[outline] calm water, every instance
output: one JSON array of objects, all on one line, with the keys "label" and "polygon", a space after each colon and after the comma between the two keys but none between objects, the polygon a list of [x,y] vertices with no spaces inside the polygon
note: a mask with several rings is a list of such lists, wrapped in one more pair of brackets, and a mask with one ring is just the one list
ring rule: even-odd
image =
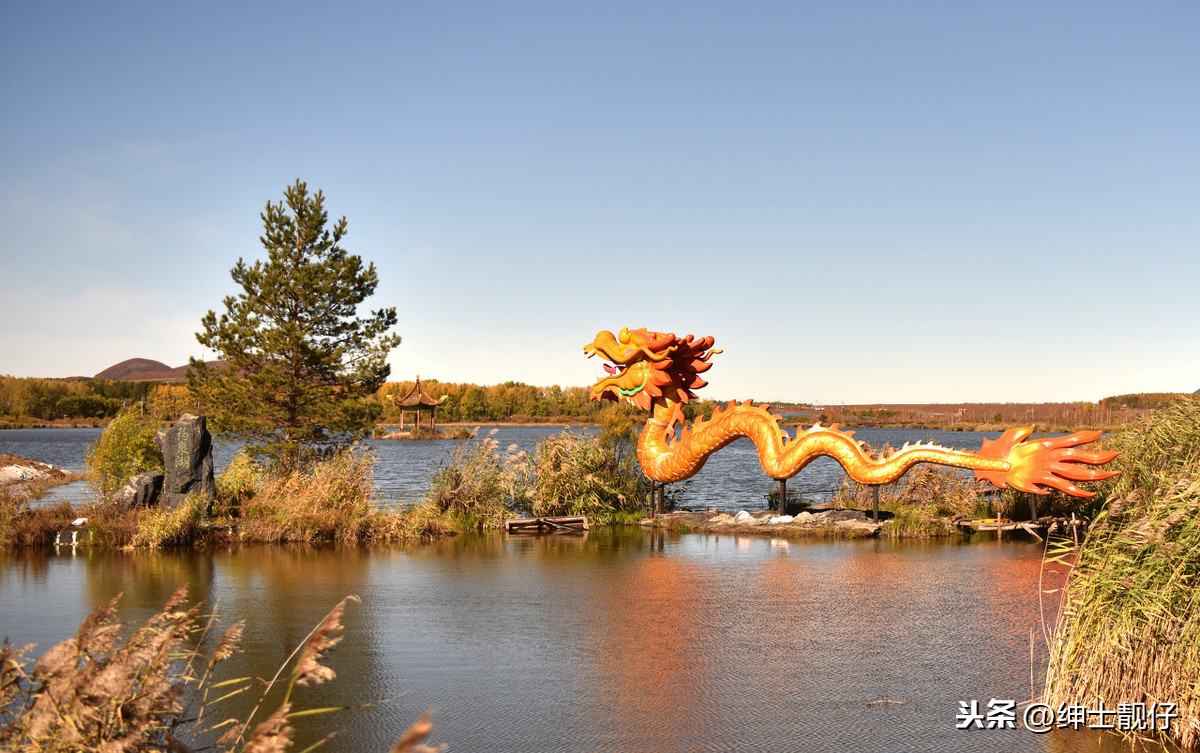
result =
[{"label": "calm water", "polygon": [[[733,511],[766,509],[768,491],[774,484],[760,469],[754,444],[742,438],[711,457],[701,472],[684,483],[671,485],[679,506]],[[439,462],[446,462],[461,442],[450,440],[416,441],[374,440],[369,442],[378,457],[375,473],[379,505],[405,505],[417,500],[427,491],[430,474]],[[0,454],[13,454],[75,470],[84,469],[83,454],[102,429],[57,429],[0,430]],[[983,438],[995,439],[1000,433],[960,432],[902,429],[861,429],[854,436],[877,450],[888,444],[899,449],[904,443],[934,440],[948,447],[978,451]],[[841,467],[834,461],[821,457],[788,483],[789,494],[799,490],[807,500],[826,501],[845,477]],[[531,453],[538,439],[564,430],[559,426],[497,427],[492,437],[498,441],[501,451],[511,445]],[[51,498],[82,502],[91,494],[85,482],[58,489]],[[219,473],[237,451],[235,445],[218,442],[214,449],[214,462]],[[572,432],[596,433],[595,427],[571,428]],[[479,430],[480,439],[488,434],[489,426]]]},{"label": "calm water", "polygon": [[16,557],[0,552],[0,635],[45,647],[71,636],[87,610],[123,592],[122,621],[144,620],[180,584],[189,583],[193,597],[218,608],[226,624],[245,618],[247,652],[225,669],[229,676],[270,676],[334,603],[351,592],[363,600],[348,609],[346,638],[331,655],[336,681],[300,693],[301,706],[361,703],[401,694],[385,706],[304,720],[305,741],[341,728],[331,750],[382,751],[426,708],[437,708],[435,741],[449,743],[452,751],[952,751],[1091,751],[1121,748],[1090,733],[1035,735],[1024,730],[955,730],[958,701],[1030,697],[1030,634],[1041,632],[1037,594],[1040,548],[1029,543],[990,541],[966,545],[869,542],[793,542],[706,535],[672,536],[632,530],[517,540],[496,536],[462,538],[413,547],[351,551],[256,548],[216,553],[39,554]]},{"label": "calm water", "polygon": [[[330,659],[339,679],[300,694],[301,706],[351,705],[401,695],[388,705],[305,721],[304,742],[343,728],[328,750],[384,751],[425,708],[437,708],[435,742],[449,743],[452,751],[925,751],[1122,751],[1117,743],[1087,732],[1037,736],[1022,730],[955,730],[959,701],[1030,698],[1030,637],[1042,625],[1037,596],[1041,549],[1032,543],[986,540],[973,543],[795,542],[707,535],[672,536],[637,529],[545,538],[466,537],[418,546],[349,551],[259,547],[225,552],[0,553],[0,636],[45,647],[72,636],[87,611],[122,593],[121,620],[144,621],[182,583],[228,623],[246,619],[246,651],[225,669],[229,676],[270,676],[334,604],[349,593],[362,598],[346,612],[347,635]],[[771,482],[759,470],[752,445],[741,441],[718,453],[681,493],[681,504],[727,509],[762,509]],[[376,477],[382,504],[402,504],[421,496],[434,463],[445,460],[459,443],[379,441]],[[83,451],[99,430],[0,431],[0,451],[81,469]],[[980,434],[866,429],[858,435],[874,447],[932,438],[951,446],[978,449]],[[840,481],[840,468],[830,461],[816,461],[795,480],[809,498],[828,496]],[[494,438],[527,449],[553,428],[501,427]],[[218,468],[228,461],[233,449],[224,445],[215,452]]]}]

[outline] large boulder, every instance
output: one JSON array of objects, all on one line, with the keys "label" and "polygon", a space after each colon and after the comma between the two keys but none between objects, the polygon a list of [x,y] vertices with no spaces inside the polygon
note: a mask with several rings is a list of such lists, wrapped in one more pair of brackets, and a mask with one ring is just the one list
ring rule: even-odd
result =
[{"label": "large boulder", "polygon": [[215,487],[212,454],[212,437],[206,427],[206,417],[185,414],[173,425],[159,430],[155,437],[155,443],[163,456],[165,472],[165,478],[162,491],[162,504],[172,510],[190,494],[203,494],[210,508],[215,499]]},{"label": "large boulder", "polygon": [[110,495],[109,500],[124,509],[132,507],[148,507],[157,503],[163,487],[165,477],[163,473],[147,472],[131,477],[125,485]]}]

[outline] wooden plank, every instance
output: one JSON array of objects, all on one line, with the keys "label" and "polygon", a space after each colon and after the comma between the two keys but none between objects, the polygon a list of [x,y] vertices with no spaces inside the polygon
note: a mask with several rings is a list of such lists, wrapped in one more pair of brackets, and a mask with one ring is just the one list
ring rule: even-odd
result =
[{"label": "wooden plank", "polygon": [[547,530],[558,531],[585,531],[590,530],[586,516],[554,516],[550,517],[511,519],[505,520],[505,531]]}]

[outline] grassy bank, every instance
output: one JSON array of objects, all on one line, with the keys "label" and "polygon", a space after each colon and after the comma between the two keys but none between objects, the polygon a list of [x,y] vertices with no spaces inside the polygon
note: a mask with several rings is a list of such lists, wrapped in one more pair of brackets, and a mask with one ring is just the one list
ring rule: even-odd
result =
[{"label": "grassy bank", "polygon": [[[52,545],[58,532],[71,529],[85,546],[108,548],[220,547],[233,543],[290,543],[350,545],[395,542],[501,527],[506,518],[522,516],[585,515],[598,524],[639,520],[646,488],[634,455],[636,429],[627,414],[617,411],[602,414],[601,436],[592,439],[565,432],[541,440],[531,456],[514,447],[501,450],[493,438],[461,444],[449,460],[434,470],[427,498],[412,506],[384,509],[374,506],[374,457],[365,445],[283,474],[239,454],[216,480],[216,501],[211,507],[200,497],[189,498],[174,509],[132,507],[127,509],[105,499],[131,475],[162,466],[162,459],[153,446],[153,428],[140,425],[132,414],[119,415],[87,453],[96,502],[80,507],[35,505],[31,486],[0,488],[0,547],[43,547]],[[81,517],[87,522],[79,527],[72,524]]]},{"label": "grassy bank", "polygon": [[1123,474],[1105,484],[1105,505],[1080,546],[1064,597],[1051,649],[1043,700],[1054,706],[1063,703],[1117,709],[1120,704],[1143,704],[1148,711],[1163,703],[1174,704],[1177,715],[1164,735],[1187,748],[1200,745],[1200,576],[1200,402],[1186,400],[1108,442],[1123,453],[1115,462]]}]

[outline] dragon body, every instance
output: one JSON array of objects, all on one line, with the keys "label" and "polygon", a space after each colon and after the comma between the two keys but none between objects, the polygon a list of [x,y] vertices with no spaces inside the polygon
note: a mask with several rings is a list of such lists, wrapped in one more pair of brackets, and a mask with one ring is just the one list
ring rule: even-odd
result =
[{"label": "dragon body", "polygon": [[699,376],[709,369],[715,353],[712,336],[679,338],[669,333],[624,329],[617,335],[603,330],[584,349],[587,356],[602,356],[607,374],[593,385],[591,399],[625,401],[652,412],[639,437],[638,457],[646,477],[665,484],[687,479],[700,470],[710,455],[742,436],[753,440],[765,474],[775,479],[789,479],[818,457],[831,457],[841,464],[851,478],[860,483],[876,485],[894,482],[918,463],[931,463],[974,470],[977,476],[1001,488],[1013,488],[1037,494],[1049,494],[1048,487],[1082,498],[1095,495],[1073,482],[1109,478],[1117,472],[1098,469],[1119,453],[1079,449],[1101,436],[1099,431],[1084,431],[1061,437],[1029,440],[1033,426],[1011,429],[995,440],[984,440],[981,450],[975,453],[929,444],[908,445],[885,456],[877,455],[853,438],[853,432],[818,423],[792,437],[780,425],[781,416],[770,414],[770,406],[732,402],[714,411],[710,419],[698,419],[676,436],[676,427],[684,422],[682,406],[695,399],[695,391],[708,383]]}]

